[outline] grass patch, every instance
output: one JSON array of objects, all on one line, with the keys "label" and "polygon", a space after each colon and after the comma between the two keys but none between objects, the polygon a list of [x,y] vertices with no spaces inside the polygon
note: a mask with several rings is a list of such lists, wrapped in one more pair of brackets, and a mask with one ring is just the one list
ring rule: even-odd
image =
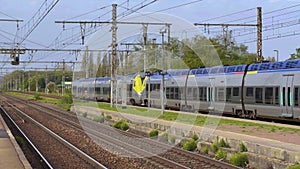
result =
[{"label": "grass patch", "polygon": [[104,116],[100,115],[102,116],[94,116],[92,120],[96,122],[103,123],[104,121]]},{"label": "grass patch", "polygon": [[211,150],[215,153],[219,150],[219,146],[218,141],[214,141],[211,145]]},{"label": "grass patch", "polygon": [[246,146],[243,142],[240,143],[240,147],[239,151],[242,152],[247,152],[248,150]]},{"label": "grass patch", "polygon": [[193,151],[197,148],[197,144],[195,140],[194,139],[190,139],[190,140],[185,142],[183,145],[183,149],[189,151]]},{"label": "grass patch", "polygon": [[224,150],[220,149],[219,148],[215,154],[215,159],[220,160],[225,160],[227,156],[227,152]]},{"label": "grass patch", "polygon": [[18,143],[20,147],[24,147],[22,146],[26,143],[25,142],[22,137],[18,136],[15,136],[15,139],[17,143]]},{"label": "grass patch", "polygon": [[39,94],[41,93],[35,93],[34,95],[24,94],[16,92],[7,92],[6,94],[12,95],[14,96],[23,98],[31,100],[35,100],[42,103],[46,103],[58,105],[60,107],[68,111],[69,111],[72,104],[68,103],[67,102],[66,104],[64,99],[59,99],[44,97]]},{"label": "grass patch", "polygon": [[157,138],[158,137],[158,133],[159,133],[157,129],[154,129],[152,130],[148,133],[148,135],[151,139],[152,138]]},{"label": "grass patch", "polygon": [[111,115],[107,115],[106,118],[106,120],[112,120],[112,116]]},{"label": "grass patch", "polygon": [[112,125],[114,128],[121,129],[125,131],[129,129],[129,126],[127,122],[123,119],[120,120],[116,122]]},{"label": "grass patch", "polygon": [[228,144],[223,138],[219,141],[219,146],[221,147],[225,147],[230,148],[229,142]]},{"label": "grass patch", "polygon": [[229,162],[230,160],[230,164],[240,167],[246,167],[249,163],[248,157],[247,154],[242,153],[239,153],[231,155]]},{"label": "grass patch", "polygon": [[202,152],[206,154],[208,154],[209,148],[208,150],[208,145],[204,145],[201,149]]},{"label": "grass patch", "polygon": [[295,164],[297,165],[290,166],[286,169],[300,169],[300,164]]}]

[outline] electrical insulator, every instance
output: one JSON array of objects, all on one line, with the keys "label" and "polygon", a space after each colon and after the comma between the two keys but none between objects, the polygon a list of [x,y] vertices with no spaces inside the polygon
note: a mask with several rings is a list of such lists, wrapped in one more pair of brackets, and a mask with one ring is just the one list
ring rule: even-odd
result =
[{"label": "electrical insulator", "polygon": [[19,65],[19,55],[17,55],[14,53],[15,54],[11,54],[11,64],[14,65]]}]

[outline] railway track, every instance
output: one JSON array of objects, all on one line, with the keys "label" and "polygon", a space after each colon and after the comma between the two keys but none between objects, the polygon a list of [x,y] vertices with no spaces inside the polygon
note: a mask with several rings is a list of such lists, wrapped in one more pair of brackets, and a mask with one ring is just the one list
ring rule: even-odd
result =
[{"label": "railway track", "polygon": [[[83,132],[87,132],[89,136],[99,141],[103,144],[104,143],[109,146],[113,146],[115,151],[119,151],[119,153],[123,153],[125,148],[126,153],[130,152],[130,156],[135,157],[146,157],[148,161],[161,167],[174,168],[228,168],[238,168],[231,165],[194,153],[189,152],[178,148],[172,147],[171,145],[165,144],[155,141],[151,139],[145,138],[140,139],[141,137],[128,132],[120,131],[116,132],[120,133],[116,138],[115,130],[108,126],[91,121],[84,118],[80,120],[82,124],[80,125],[74,122],[77,118],[74,114],[66,113],[66,112],[57,110],[48,106],[46,107],[34,102],[30,102],[31,106],[39,111],[48,112],[47,114],[68,125],[78,129],[82,131],[81,125],[85,126]],[[124,142],[124,140],[128,140],[128,143]],[[130,142],[132,144],[127,144]]]},{"label": "railway track", "polygon": [[[91,157],[63,138],[42,124],[35,120],[29,116],[24,112],[8,102],[4,102],[5,106],[7,106],[14,110],[14,114],[13,111],[7,112],[3,109],[2,110],[11,121],[19,128],[25,128],[26,131],[31,130],[26,134],[22,131],[23,134],[27,141],[31,143],[35,150],[37,151],[41,158],[47,166],[46,168],[59,168],[64,167],[69,168],[69,167],[92,168],[101,168],[106,169],[106,167]],[[40,143],[46,141],[49,146],[40,144]],[[52,158],[60,155],[61,159],[57,158],[56,157],[54,161]],[[37,147],[38,147],[42,150],[40,152]],[[26,123],[26,127],[22,126]],[[45,152],[43,156],[41,152]],[[62,158],[63,156],[68,158]],[[32,142],[29,140],[33,140]]]}]

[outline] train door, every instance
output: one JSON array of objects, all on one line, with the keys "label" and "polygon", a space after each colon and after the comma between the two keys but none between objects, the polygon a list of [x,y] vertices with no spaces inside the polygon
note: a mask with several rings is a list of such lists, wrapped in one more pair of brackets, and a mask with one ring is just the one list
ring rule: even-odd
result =
[{"label": "train door", "polygon": [[293,117],[293,85],[294,75],[283,75],[283,77],[281,89],[280,99],[282,112],[282,116],[285,117]]},{"label": "train door", "polygon": [[208,87],[207,94],[207,100],[209,103],[209,107],[207,108],[211,111],[215,110],[215,89],[216,91],[215,86],[215,78],[210,78],[210,86]]}]

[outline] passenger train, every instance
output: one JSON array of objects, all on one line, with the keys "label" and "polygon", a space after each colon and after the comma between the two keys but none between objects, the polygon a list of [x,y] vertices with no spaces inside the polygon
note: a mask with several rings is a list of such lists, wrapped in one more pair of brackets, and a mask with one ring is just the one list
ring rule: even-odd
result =
[{"label": "passenger train", "polygon": [[[126,78],[118,77],[117,94],[118,102],[124,102],[124,97],[121,101],[122,92],[126,87],[126,103],[134,105],[149,105],[152,107],[161,107],[162,75],[164,78],[164,95],[165,100],[164,104],[165,108],[197,112],[220,112],[241,117],[253,118],[260,117],[273,119],[278,118],[288,120],[300,120],[300,60],[289,60],[278,62],[270,62],[229,66],[221,66],[209,68],[201,68],[186,70],[169,70],[163,75],[157,72],[153,73],[145,83],[145,89],[140,95],[134,89],[136,74],[126,76]],[[81,98],[90,99],[98,101],[110,101],[110,77],[95,78],[80,79],[73,82],[72,92],[74,97]]]}]

